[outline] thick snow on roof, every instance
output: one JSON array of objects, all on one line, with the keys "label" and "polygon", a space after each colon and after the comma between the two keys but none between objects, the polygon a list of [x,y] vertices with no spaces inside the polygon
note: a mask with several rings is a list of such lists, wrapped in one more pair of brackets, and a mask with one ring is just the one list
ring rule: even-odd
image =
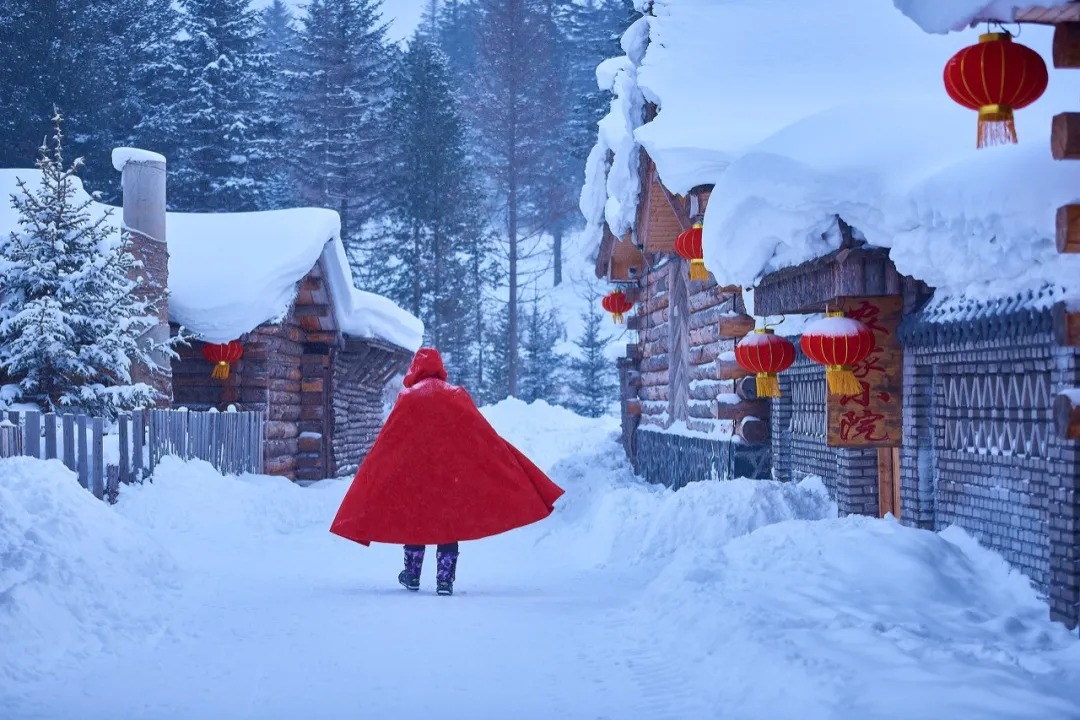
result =
[{"label": "thick snow on roof", "polygon": [[[978,31],[948,36],[928,35],[885,2],[858,0],[755,0],[656,0],[649,22],[649,44],[639,64],[625,58],[644,98],[658,105],[658,116],[633,133],[655,162],[663,183],[677,193],[701,184],[715,184],[704,223],[704,260],[721,283],[751,285],[762,273],[800,263],[836,248],[835,216],[855,226],[873,246],[891,247],[898,269],[951,292],[1002,294],[1042,283],[1078,282],[1077,265],[1053,252],[1054,210],[1080,196],[1080,166],[1051,160],[1048,139],[1052,114],[1074,108],[1080,76],[1052,72],[1050,87],[1042,100],[1016,114],[1021,146],[975,150],[976,115],[953,104],[944,91],[941,71],[957,49],[977,41]],[[1021,40],[1049,58],[1051,29],[1025,25]],[[629,201],[628,186],[619,202]]]},{"label": "thick snow on roof", "polygon": [[[264,323],[281,319],[291,307],[299,281],[323,258],[339,326],[344,334],[385,341],[413,352],[422,344],[423,323],[384,297],[356,290],[339,236],[340,222],[336,212],[323,209],[305,208],[263,212],[206,214],[176,213],[167,214],[167,240],[169,251],[169,318],[208,342],[228,342]],[[32,188],[40,182],[39,170],[0,170],[0,197],[6,198],[17,191],[16,178],[23,178]],[[17,228],[17,215],[8,202],[0,202],[0,232],[5,234]],[[115,207],[109,221],[119,231],[123,212]],[[109,208],[96,203],[91,211],[102,214]]]},{"label": "thick snow on roof", "polygon": [[1004,20],[1012,20],[1016,9],[1034,6],[1049,8],[1066,4],[1072,0],[892,0],[895,7],[916,23],[926,32],[942,34],[966,29],[974,20],[989,17]]}]

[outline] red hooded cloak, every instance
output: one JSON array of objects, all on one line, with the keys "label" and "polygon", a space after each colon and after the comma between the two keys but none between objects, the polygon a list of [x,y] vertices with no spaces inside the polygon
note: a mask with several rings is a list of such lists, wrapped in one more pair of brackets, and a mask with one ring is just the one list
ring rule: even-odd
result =
[{"label": "red hooded cloak", "polygon": [[416,354],[404,382],[403,390],[369,454],[364,460],[333,521],[330,532],[362,544],[379,543],[430,545],[483,538],[539,521],[551,514],[555,500],[564,492],[518,450],[500,437],[477,409],[467,391],[446,382],[447,375],[437,349],[421,348]]}]

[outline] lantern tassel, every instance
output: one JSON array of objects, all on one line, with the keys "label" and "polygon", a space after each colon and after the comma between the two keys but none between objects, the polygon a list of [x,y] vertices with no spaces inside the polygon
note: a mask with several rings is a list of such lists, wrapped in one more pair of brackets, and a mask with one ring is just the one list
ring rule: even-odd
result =
[{"label": "lantern tassel", "polygon": [[758,398],[778,398],[782,397],[777,376],[775,373],[756,373],[756,388]]},{"label": "lantern tassel", "polygon": [[703,259],[694,259],[690,261],[689,278],[692,281],[707,281],[709,278],[709,273],[705,266]]},{"label": "lantern tassel", "polygon": [[211,376],[213,379],[224,380],[228,378],[230,370],[230,366],[228,362],[223,361],[219,361],[215,366]]},{"label": "lantern tassel", "polygon": [[624,317],[623,313],[613,313],[613,324],[624,324]]},{"label": "lantern tassel", "polygon": [[827,366],[826,375],[829,391],[833,395],[858,395],[862,390],[862,386],[855,377],[850,367],[846,366]]},{"label": "lantern tassel", "polygon": [[987,147],[1018,143],[1012,107],[1004,105],[988,105],[979,109],[977,147],[981,149]]}]

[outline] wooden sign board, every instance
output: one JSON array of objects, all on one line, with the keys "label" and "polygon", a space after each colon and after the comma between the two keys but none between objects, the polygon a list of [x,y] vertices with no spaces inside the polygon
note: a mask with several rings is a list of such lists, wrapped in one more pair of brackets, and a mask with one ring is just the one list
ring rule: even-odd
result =
[{"label": "wooden sign board", "polygon": [[857,395],[828,395],[828,445],[832,447],[898,447],[902,445],[902,349],[896,332],[901,319],[903,302],[900,296],[879,297],[852,297],[839,299],[837,305],[850,317],[861,321],[873,330],[875,338],[875,348],[866,359],[854,367],[854,373],[863,390]]}]

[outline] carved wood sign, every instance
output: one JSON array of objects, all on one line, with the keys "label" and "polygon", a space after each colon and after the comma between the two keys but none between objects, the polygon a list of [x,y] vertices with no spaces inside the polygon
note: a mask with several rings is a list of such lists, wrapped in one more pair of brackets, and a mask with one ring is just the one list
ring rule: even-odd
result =
[{"label": "carved wood sign", "polygon": [[828,399],[828,445],[834,447],[898,447],[902,445],[902,349],[896,332],[901,319],[903,302],[900,296],[840,298],[836,303],[849,317],[862,321],[875,333],[875,348],[866,359],[854,367],[855,377],[859,380],[862,390],[858,395],[830,395]]}]

